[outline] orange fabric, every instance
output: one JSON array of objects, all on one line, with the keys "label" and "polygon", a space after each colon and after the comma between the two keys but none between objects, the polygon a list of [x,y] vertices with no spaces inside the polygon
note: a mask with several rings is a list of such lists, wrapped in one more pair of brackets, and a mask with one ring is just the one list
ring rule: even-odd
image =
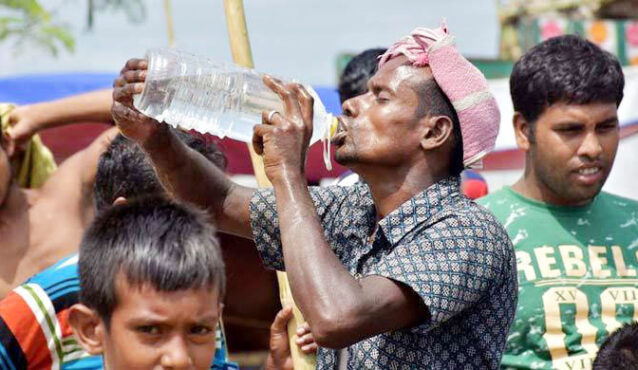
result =
[{"label": "orange fabric", "polygon": [[61,330],[61,336],[62,338],[66,338],[73,335],[72,327],[69,323],[69,315],[70,309],[64,309],[57,314],[58,320]]},{"label": "orange fabric", "polygon": [[[47,340],[31,309],[21,296],[12,291],[0,304],[0,315],[13,333],[24,352],[30,369],[37,369],[42,370],[51,368],[52,362],[49,351],[38,351],[38,353],[31,353],[24,351],[24,348],[48,348]],[[19,311],[20,314],[11,314]]]}]

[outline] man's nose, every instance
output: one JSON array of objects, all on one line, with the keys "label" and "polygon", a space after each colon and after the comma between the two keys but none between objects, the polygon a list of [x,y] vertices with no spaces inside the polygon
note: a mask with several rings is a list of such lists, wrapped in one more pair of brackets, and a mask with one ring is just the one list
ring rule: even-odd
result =
[{"label": "man's nose", "polygon": [[343,115],[347,117],[356,117],[358,110],[357,97],[353,97],[343,102],[342,107]]},{"label": "man's nose", "polygon": [[582,142],[578,151],[578,155],[581,156],[587,157],[591,159],[597,159],[601,154],[603,149],[601,143],[600,139],[595,132],[588,132]]},{"label": "man's nose", "polygon": [[186,339],[177,335],[171,340],[166,342],[164,348],[161,360],[162,367],[168,369],[190,369],[193,367],[193,363]]}]

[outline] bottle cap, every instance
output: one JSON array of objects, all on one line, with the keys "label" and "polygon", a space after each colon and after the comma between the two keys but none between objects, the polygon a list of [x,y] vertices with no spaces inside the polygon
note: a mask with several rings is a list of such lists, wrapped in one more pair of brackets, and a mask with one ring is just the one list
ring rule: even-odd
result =
[{"label": "bottle cap", "polygon": [[335,134],[338,128],[338,120],[336,117],[332,117],[332,122],[330,126],[329,138],[332,138]]}]

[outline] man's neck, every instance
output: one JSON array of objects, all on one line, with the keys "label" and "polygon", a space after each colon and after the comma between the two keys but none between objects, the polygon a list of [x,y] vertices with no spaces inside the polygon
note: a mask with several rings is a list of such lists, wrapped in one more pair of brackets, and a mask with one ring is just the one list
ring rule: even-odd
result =
[{"label": "man's neck", "polygon": [[558,198],[555,194],[541,184],[539,184],[537,179],[526,174],[511,186],[512,190],[526,198],[539,202],[556,206],[562,206],[579,207],[584,206],[592,202],[594,198],[588,199],[581,202],[571,202],[567,200]]},{"label": "man's neck", "polygon": [[377,215],[377,219],[382,219],[390,213],[398,208],[405,202],[414,196],[420,193],[435,183],[449,175],[444,175],[434,176],[428,171],[412,167],[412,168],[401,170],[393,169],[385,171],[382,169],[376,168],[370,171],[362,171],[359,173],[369,186],[375,204]]}]

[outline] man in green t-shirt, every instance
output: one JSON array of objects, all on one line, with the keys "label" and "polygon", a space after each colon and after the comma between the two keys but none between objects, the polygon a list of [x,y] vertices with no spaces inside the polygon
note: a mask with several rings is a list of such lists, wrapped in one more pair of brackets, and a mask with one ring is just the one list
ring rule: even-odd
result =
[{"label": "man in green t-shirt", "polygon": [[513,121],[518,146],[526,153],[524,176],[517,182],[478,201],[490,209],[505,226],[516,250],[519,285],[518,307],[502,363],[504,368],[559,369],[590,369],[600,344],[611,333],[622,325],[638,319],[638,202],[600,191],[612,167],[619,140],[617,109],[623,97],[624,76],[617,59],[593,44],[576,36],[563,36],[551,39],[533,48],[516,63],[509,82],[515,111]]}]

